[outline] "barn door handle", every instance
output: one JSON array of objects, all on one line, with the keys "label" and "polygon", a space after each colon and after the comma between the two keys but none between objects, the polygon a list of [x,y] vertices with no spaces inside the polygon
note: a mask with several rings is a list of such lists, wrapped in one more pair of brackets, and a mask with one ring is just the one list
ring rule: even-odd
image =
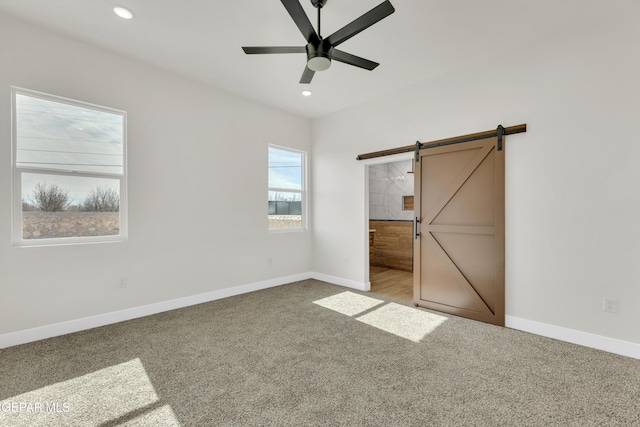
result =
[{"label": "barn door handle", "polygon": [[420,221],[419,221],[418,217],[415,217],[414,222],[414,238],[417,239],[420,237],[419,226]]}]

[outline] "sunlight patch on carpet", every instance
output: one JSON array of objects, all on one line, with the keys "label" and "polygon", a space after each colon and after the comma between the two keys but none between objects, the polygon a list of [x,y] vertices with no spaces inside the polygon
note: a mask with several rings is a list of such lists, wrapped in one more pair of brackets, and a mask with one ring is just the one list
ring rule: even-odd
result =
[{"label": "sunlight patch on carpet", "polygon": [[394,303],[390,303],[355,319],[361,322],[398,336],[415,342],[419,342],[426,336],[447,320],[446,317]]},{"label": "sunlight patch on carpet", "polygon": [[338,294],[315,301],[314,303],[321,306],[349,316],[353,316],[364,312],[384,303],[384,301],[346,291],[342,293]]},{"label": "sunlight patch on carpet", "polygon": [[134,359],[126,362],[40,388],[0,401],[0,425],[9,425],[17,427],[25,426],[29,427],[59,425],[91,425],[96,426],[139,418],[150,421],[149,425],[163,425],[176,426],[180,425],[170,407],[161,403],[140,359]]},{"label": "sunlight patch on carpet", "polygon": [[388,303],[382,300],[354,293],[349,291],[341,293],[315,301],[315,304],[354,318],[360,322],[414,342],[419,342],[426,336],[446,321],[447,317],[395,303]]}]

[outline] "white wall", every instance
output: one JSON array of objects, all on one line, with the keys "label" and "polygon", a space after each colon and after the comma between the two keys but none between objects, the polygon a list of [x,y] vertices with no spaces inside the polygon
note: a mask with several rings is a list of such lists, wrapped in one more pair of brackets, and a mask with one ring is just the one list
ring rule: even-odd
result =
[{"label": "white wall", "polygon": [[[311,266],[311,237],[309,232],[271,234],[267,233],[267,145],[271,143],[309,151],[311,134],[310,121],[207,87],[143,64],[32,26],[4,15],[0,15],[0,254],[0,335],[197,294],[308,272]],[[10,237],[10,190],[11,186],[10,85],[22,87],[128,111],[129,208],[129,240],[125,243],[25,248],[12,248]],[[128,289],[116,289],[117,278],[127,276]]]},{"label": "white wall", "polygon": [[[640,344],[640,191],[636,188],[640,178],[640,101],[640,57],[636,54],[640,31],[633,10],[614,10],[594,25],[581,29],[568,21],[565,33],[541,40],[534,47],[524,46],[516,52],[488,52],[486,61],[473,67],[424,82],[397,93],[313,121],[314,236],[314,271],[366,283],[365,165],[355,160],[357,154],[439,139],[523,123],[528,125],[527,133],[507,137],[506,150],[506,314],[511,317]],[[619,299],[619,313],[602,312],[604,296]]]}]

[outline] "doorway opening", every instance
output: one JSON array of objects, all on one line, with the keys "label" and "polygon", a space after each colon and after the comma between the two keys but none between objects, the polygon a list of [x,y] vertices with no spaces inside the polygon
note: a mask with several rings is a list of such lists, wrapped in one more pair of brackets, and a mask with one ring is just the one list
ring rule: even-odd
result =
[{"label": "doorway opening", "polygon": [[369,264],[369,278],[372,292],[407,301],[413,301],[413,207],[414,187],[413,156],[402,156],[405,158],[368,165],[368,214]]}]

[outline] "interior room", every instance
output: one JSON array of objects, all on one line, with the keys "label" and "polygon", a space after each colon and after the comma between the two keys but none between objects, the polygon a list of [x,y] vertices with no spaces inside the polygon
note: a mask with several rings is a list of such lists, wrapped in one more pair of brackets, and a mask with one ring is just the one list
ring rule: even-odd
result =
[{"label": "interior room", "polygon": [[413,245],[414,215],[413,207],[414,191],[413,159],[388,163],[375,164],[368,167],[369,233],[369,274],[371,285],[371,291],[412,302],[413,298]]},{"label": "interior room", "polygon": [[[0,424],[13,425],[425,425],[635,425],[640,423],[640,197],[634,186],[640,179],[640,111],[639,2],[552,1],[284,0],[156,1],[0,0]],[[410,183],[437,160],[415,162],[432,142],[492,132],[472,148],[504,169],[492,179],[502,184],[502,223],[472,229],[483,238],[493,231],[504,252],[496,258],[500,319],[492,324],[424,305],[419,282],[430,273],[415,268],[422,241],[437,233],[424,220],[424,196]],[[420,149],[359,160],[358,156],[417,144]],[[401,272],[387,281],[390,291],[379,288],[380,273]],[[474,276],[460,269],[454,278],[464,284]],[[61,203],[49,209],[44,195],[55,195]],[[118,202],[106,208],[91,205],[109,199]],[[519,125],[527,132],[500,134]],[[470,263],[488,264],[473,255]]]}]

